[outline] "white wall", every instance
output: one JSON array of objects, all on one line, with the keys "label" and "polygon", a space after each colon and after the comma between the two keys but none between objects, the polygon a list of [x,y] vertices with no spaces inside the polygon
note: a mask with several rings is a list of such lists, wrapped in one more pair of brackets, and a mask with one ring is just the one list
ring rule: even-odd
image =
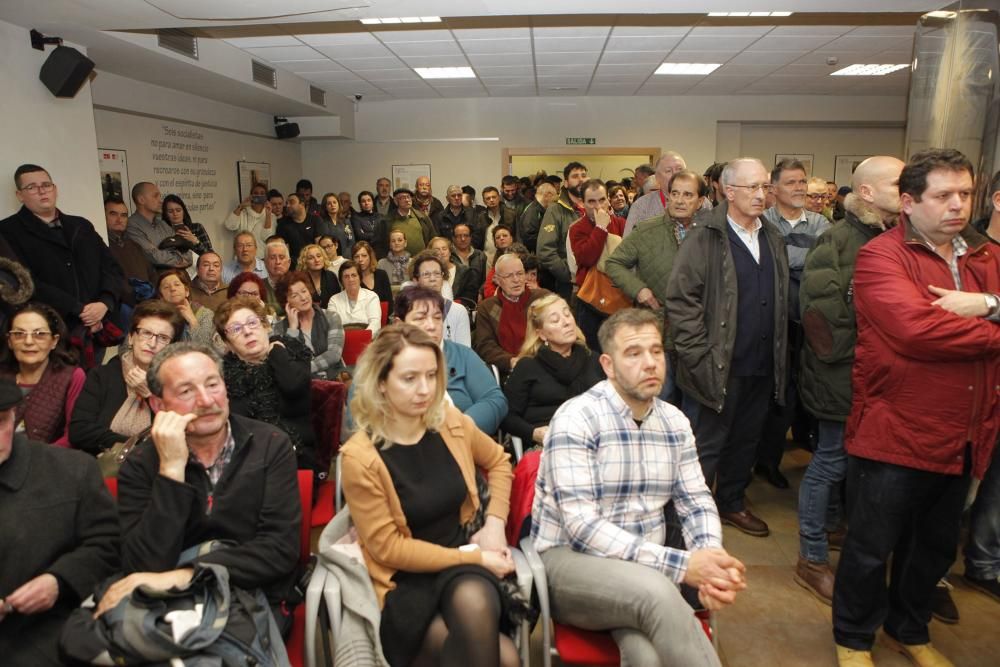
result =
[{"label": "white wall", "polygon": [[[874,121],[902,122],[905,118],[905,97],[756,96],[708,97],[679,96],[675,97],[494,98],[420,100],[362,103],[355,119],[356,139],[352,141],[302,141],[302,173],[313,181],[317,191],[374,189],[375,178],[390,174],[392,164],[431,163],[435,191],[440,197],[448,183],[471,184],[481,191],[482,185],[497,184],[501,176],[501,152],[503,148],[557,147],[571,153],[565,137],[597,137],[597,147],[637,147],[656,146],[681,152],[691,167],[700,171],[718,159],[727,159],[742,154],[741,133],[723,125],[755,122],[782,123],[870,123]],[[795,151],[818,153],[809,144]],[[485,141],[483,137],[498,137],[499,141]]]},{"label": "white wall", "polygon": [[[5,217],[21,206],[16,198],[12,177],[17,166],[24,163],[38,164],[48,169],[58,188],[58,206],[67,212],[88,217],[103,234],[103,212],[97,156],[97,143],[91,97],[90,84],[85,84],[73,99],[56,98],[39,80],[38,74],[52,47],[43,52],[31,49],[28,30],[0,20],[0,91],[0,116],[3,120],[0,141],[0,217]],[[83,48],[66,43],[82,52]]]}]

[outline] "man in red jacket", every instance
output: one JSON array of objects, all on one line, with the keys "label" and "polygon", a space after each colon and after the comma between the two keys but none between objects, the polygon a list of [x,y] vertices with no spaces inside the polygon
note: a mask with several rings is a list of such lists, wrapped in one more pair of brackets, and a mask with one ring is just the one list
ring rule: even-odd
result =
[{"label": "man in red jacket", "polygon": [[[854,368],[852,409],[844,438],[849,458],[848,485],[852,508],[834,590],[833,609],[834,633],[840,665],[871,665],[871,650],[878,628],[884,625],[886,642],[919,665],[952,665],[928,641],[932,591],[955,559],[960,519],[971,475],[981,478],[990,462],[1000,425],[997,388],[1000,380],[1000,259],[985,237],[969,226],[973,189],[973,166],[963,154],[951,149],[923,151],[913,156],[900,175],[900,224],[864,245],[858,256],[854,280],[858,335]],[[886,590],[886,566],[892,556],[892,573]]]}]

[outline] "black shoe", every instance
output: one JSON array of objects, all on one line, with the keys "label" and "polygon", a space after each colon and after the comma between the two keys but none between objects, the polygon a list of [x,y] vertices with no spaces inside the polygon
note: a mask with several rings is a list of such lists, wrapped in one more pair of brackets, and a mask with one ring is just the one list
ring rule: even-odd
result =
[{"label": "black shoe", "polygon": [[977,590],[991,597],[996,601],[1000,601],[1000,577],[991,579],[984,579],[974,578],[966,574],[962,576],[966,583]]},{"label": "black shoe", "polygon": [[761,477],[771,485],[779,489],[788,489],[790,485],[786,477],[775,467],[760,465],[754,467],[754,473]]},{"label": "black shoe", "polygon": [[931,600],[933,617],[943,623],[951,625],[958,623],[960,619],[959,612],[950,594],[950,585],[945,582],[945,580],[941,580],[934,589]]}]

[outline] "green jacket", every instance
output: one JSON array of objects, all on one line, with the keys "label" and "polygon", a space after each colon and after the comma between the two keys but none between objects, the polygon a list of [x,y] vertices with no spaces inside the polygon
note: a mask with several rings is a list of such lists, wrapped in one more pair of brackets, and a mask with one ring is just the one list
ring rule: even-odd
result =
[{"label": "green jacket", "polygon": [[545,211],[537,239],[537,254],[539,262],[559,283],[573,284],[575,276],[567,261],[567,238],[569,227],[582,216],[574,208],[567,192],[564,191],[557,200],[550,205]]},{"label": "green jacket", "polygon": [[851,410],[852,396],[852,370],[857,332],[853,294],[853,280],[856,258],[861,247],[885,230],[881,217],[854,195],[849,195],[845,202],[845,218],[822,234],[806,258],[800,290],[800,304],[805,340],[801,355],[801,371],[798,379],[800,395],[804,405],[816,418],[834,421],[845,421]]},{"label": "green jacket", "polygon": [[645,221],[630,233],[606,261],[606,272],[616,286],[629,297],[634,300],[642,289],[648,287],[661,305],[666,303],[667,283],[679,248],[674,231],[677,223],[666,214],[653,219]]},{"label": "green jacket", "polygon": [[[677,357],[677,382],[683,391],[703,405],[721,413],[723,407],[732,355],[737,334],[738,282],[728,236],[727,204],[723,203],[699,219],[698,224],[689,231],[675,258],[666,293],[666,307],[669,332]],[[776,401],[783,406],[786,384],[788,314],[787,310],[789,274],[787,255],[783,238],[775,226],[762,219],[761,241],[769,244],[775,268],[774,376]]]}]

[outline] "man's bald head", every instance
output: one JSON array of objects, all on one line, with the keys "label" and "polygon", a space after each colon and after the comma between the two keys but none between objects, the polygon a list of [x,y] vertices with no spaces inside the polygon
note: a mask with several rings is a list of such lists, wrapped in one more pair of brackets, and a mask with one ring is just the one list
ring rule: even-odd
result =
[{"label": "man's bald head", "polygon": [[852,177],[852,189],[855,194],[872,207],[878,210],[884,220],[898,214],[900,209],[899,190],[899,176],[905,164],[899,159],[891,156],[874,156],[865,160],[856,168]]}]

